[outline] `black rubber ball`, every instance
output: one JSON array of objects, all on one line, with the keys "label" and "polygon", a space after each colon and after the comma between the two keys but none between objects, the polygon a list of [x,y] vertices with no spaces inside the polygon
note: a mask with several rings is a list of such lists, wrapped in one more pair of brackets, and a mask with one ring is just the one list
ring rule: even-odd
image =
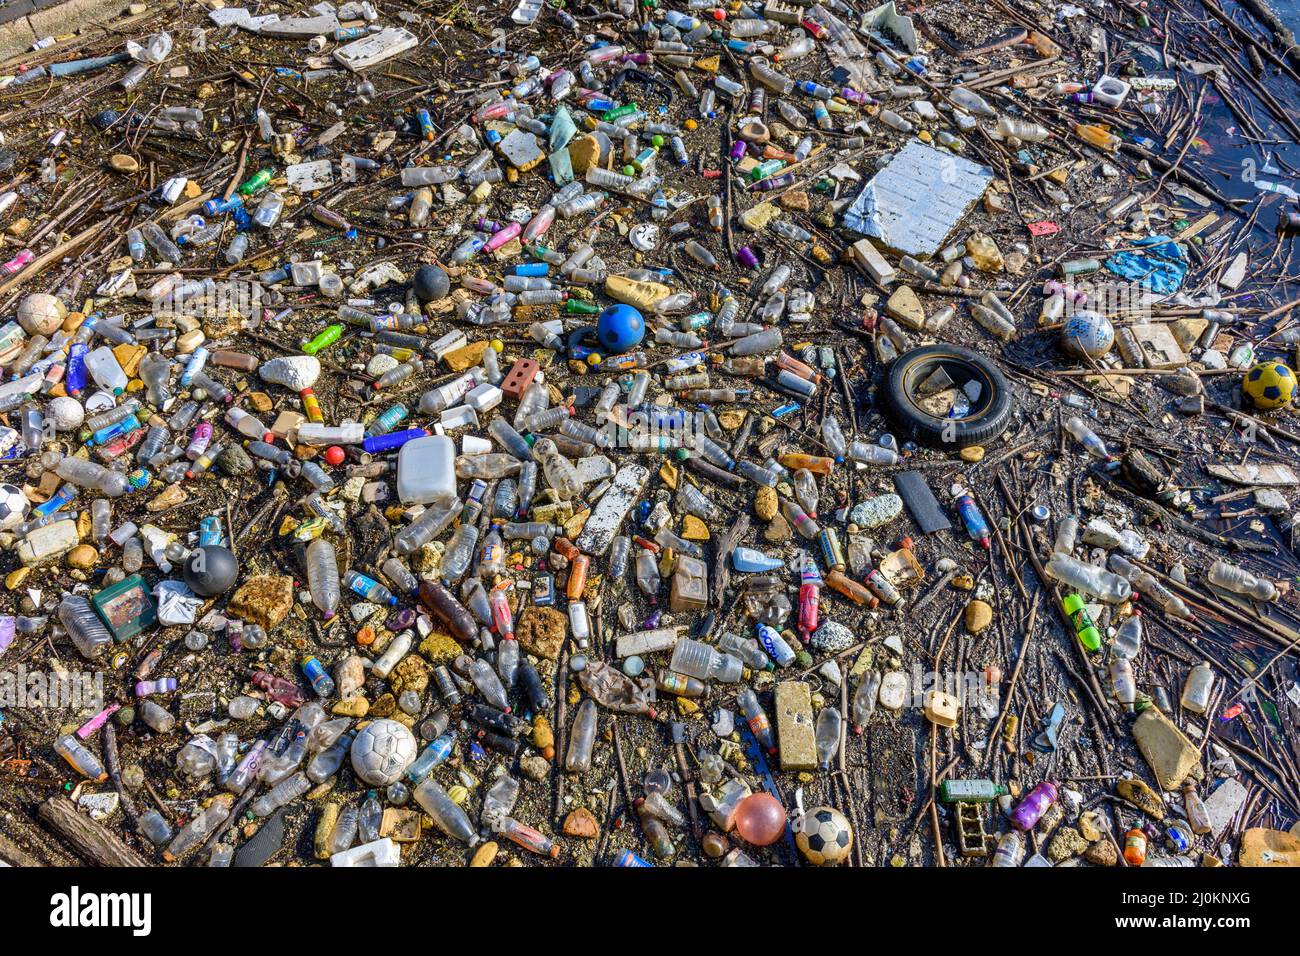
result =
[{"label": "black rubber ball", "polygon": [[215,597],[232,589],[238,577],[239,569],[237,559],[229,549],[219,546],[208,546],[196,549],[186,557],[182,572],[184,581],[194,593],[202,597]]},{"label": "black rubber ball", "polygon": [[429,302],[441,299],[449,293],[450,280],[444,270],[437,266],[431,265],[420,266],[416,272],[413,280],[414,290],[421,302]]}]

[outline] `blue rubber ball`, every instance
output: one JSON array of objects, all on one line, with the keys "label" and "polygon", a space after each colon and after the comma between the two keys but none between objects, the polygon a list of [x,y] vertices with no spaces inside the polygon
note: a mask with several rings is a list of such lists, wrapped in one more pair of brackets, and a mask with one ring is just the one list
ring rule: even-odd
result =
[{"label": "blue rubber ball", "polygon": [[637,347],[642,342],[645,332],[645,321],[641,313],[634,307],[624,304],[619,304],[607,308],[599,315],[597,323],[597,337],[604,351],[613,354],[625,353]]}]

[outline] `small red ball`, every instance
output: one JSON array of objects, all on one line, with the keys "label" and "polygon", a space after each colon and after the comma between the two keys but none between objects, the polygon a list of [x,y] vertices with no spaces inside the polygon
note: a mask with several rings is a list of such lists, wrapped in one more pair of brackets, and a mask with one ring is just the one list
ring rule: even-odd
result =
[{"label": "small red ball", "polygon": [[340,446],[330,446],[324,453],[325,460],[332,466],[337,466],[342,464],[345,459],[345,452]]}]

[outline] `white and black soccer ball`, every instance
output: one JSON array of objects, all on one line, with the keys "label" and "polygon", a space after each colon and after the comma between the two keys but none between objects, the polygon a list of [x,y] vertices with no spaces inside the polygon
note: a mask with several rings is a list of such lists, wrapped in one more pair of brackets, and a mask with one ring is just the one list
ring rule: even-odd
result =
[{"label": "white and black soccer ball", "polygon": [[386,786],[397,781],[415,759],[418,745],[411,731],[401,723],[390,719],[378,719],[363,727],[353,740],[350,752],[353,768],[359,778],[371,786]]},{"label": "white and black soccer ball", "polygon": [[837,809],[827,806],[813,808],[806,812],[795,829],[795,842],[801,852],[810,863],[817,866],[833,866],[847,859],[852,846],[853,832],[847,818]]},{"label": "white and black soccer ball", "polygon": [[0,531],[12,530],[25,519],[30,510],[30,502],[22,490],[13,484],[3,483],[0,487]]}]

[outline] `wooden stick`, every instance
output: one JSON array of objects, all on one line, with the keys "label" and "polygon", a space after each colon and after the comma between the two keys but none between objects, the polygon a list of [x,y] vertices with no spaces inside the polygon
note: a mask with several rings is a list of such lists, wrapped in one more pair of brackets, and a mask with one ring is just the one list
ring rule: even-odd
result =
[{"label": "wooden stick", "polygon": [[112,867],[147,867],[148,862],[128,847],[112,832],[89,817],[78,813],[70,801],[60,797],[51,797],[38,807],[38,816],[75,847],[82,856],[101,866]]}]

